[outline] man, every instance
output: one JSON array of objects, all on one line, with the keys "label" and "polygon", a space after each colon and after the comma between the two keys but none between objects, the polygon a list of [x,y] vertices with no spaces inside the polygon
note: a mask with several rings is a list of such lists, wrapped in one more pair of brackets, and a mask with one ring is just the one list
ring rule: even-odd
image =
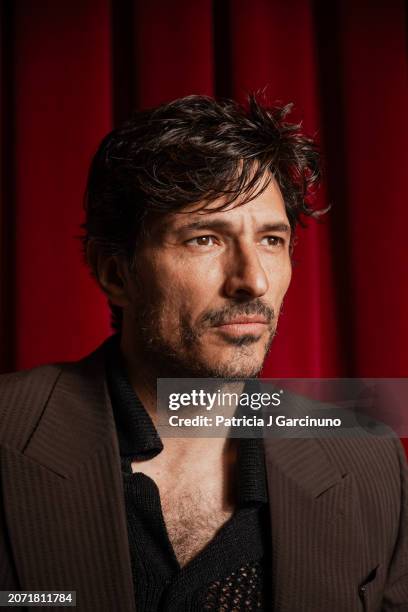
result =
[{"label": "man", "polygon": [[93,161],[88,182],[84,244],[87,262],[110,304],[116,335],[80,363],[55,365],[4,377],[1,384],[1,476],[2,480],[0,584],[2,590],[76,590],[79,610],[232,610],[329,611],[408,610],[407,470],[400,444],[394,438],[233,440],[229,438],[160,438],[156,426],[156,380],[161,377],[257,377],[275,333],[282,302],[290,281],[293,234],[300,215],[316,215],[308,203],[310,194],[319,177],[316,146],[284,118],[290,108],[268,109],[252,98],[247,110],[232,102],[218,103],[208,97],[192,96],[139,114],[104,139]]}]

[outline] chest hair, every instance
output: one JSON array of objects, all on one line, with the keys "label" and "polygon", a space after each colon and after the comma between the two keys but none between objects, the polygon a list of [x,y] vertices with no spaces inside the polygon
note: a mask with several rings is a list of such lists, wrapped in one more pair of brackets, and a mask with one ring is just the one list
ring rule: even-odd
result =
[{"label": "chest hair", "polygon": [[162,497],[162,510],[169,537],[179,563],[183,566],[200,553],[203,548],[210,542],[222,526],[232,516],[232,508],[223,509],[215,497],[197,488],[194,492],[188,492],[177,496],[165,493]]}]

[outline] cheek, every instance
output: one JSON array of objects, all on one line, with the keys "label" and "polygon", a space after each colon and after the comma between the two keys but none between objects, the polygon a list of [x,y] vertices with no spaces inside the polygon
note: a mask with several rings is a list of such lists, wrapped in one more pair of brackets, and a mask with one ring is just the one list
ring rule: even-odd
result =
[{"label": "cheek", "polygon": [[289,287],[291,281],[292,273],[292,267],[290,263],[286,263],[271,271],[270,279],[270,291],[274,296],[277,302],[281,303]]},{"label": "cheek", "polygon": [[179,327],[181,320],[192,321],[199,311],[200,304],[205,297],[206,287],[204,279],[196,273],[189,274],[190,270],[180,266],[168,268],[162,265],[152,270],[150,278],[146,280],[146,288],[148,292],[151,308],[155,310],[157,323],[163,334],[172,333]]},{"label": "cheek", "polygon": [[169,293],[178,295],[181,302],[191,306],[198,305],[211,300],[211,296],[216,294],[220,284],[220,276],[219,265],[214,261],[204,261],[197,258],[180,258],[175,265],[171,266],[166,272],[163,283],[168,289]]}]

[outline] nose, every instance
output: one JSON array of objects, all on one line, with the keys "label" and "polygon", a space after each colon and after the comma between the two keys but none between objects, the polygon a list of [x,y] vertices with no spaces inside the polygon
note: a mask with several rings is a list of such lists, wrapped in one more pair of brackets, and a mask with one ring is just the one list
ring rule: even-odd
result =
[{"label": "nose", "polygon": [[244,245],[237,248],[230,255],[231,259],[228,263],[224,288],[225,296],[232,298],[239,298],[243,299],[260,297],[266,293],[269,287],[268,277],[263,267],[255,246]]}]

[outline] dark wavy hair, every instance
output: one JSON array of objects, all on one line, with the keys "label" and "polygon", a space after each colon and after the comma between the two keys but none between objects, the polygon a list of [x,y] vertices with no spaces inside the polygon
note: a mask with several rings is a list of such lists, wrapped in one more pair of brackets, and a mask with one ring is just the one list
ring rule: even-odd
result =
[{"label": "dark wavy hair", "polygon": [[[134,261],[138,239],[148,226],[148,214],[179,211],[188,204],[201,203],[203,209],[222,196],[221,205],[213,210],[223,210],[240,196],[240,205],[250,201],[267,187],[268,182],[261,179],[275,177],[282,193],[290,225],[293,229],[303,216],[318,216],[323,212],[314,210],[311,205],[313,195],[320,178],[320,166],[318,149],[314,141],[302,134],[300,124],[286,122],[286,118],[292,107],[291,103],[283,107],[262,105],[257,95],[249,95],[247,107],[231,100],[217,101],[209,97],[196,95],[188,96],[146,111],[136,112],[132,118],[106,136],[101,143],[91,163],[85,198],[85,220],[82,239],[86,259],[94,275],[97,275],[95,253],[99,252],[106,256],[119,255],[127,258],[130,267]],[[112,315],[112,327],[120,330],[122,310],[110,304]]]}]

